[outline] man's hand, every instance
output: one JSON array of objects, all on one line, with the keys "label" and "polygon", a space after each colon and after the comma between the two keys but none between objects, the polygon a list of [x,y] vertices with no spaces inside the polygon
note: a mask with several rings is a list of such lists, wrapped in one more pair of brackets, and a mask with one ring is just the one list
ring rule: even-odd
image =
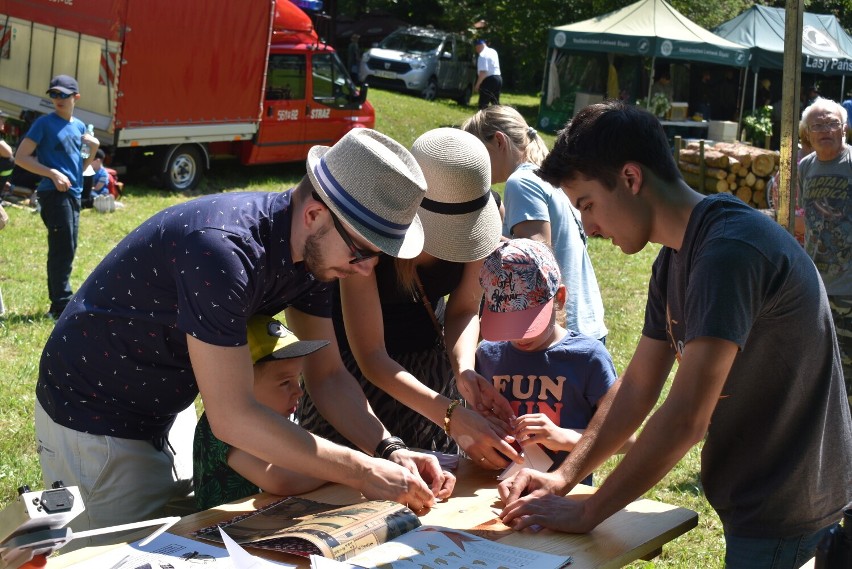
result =
[{"label": "man's hand", "polygon": [[[359,484],[353,484],[369,499],[377,499],[390,500],[405,504],[412,510],[417,511],[432,507],[435,502],[435,496],[417,470],[419,461],[410,456],[405,457],[401,456],[397,460],[407,463],[409,467],[402,466],[392,461],[378,458],[369,459],[372,464]],[[436,459],[430,456],[435,462],[435,472],[428,468],[423,477],[433,481],[439,481],[443,485],[444,481]],[[409,451],[397,450],[390,456],[394,458],[398,453],[416,454]],[[456,481],[453,477],[452,484]]]},{"label": "man's hand", "polygon": [[503,481],[498,484],[498,492],[503,503],[508,505],[517,500],[522,496],[542,496],[548,494],[563,494],[567,492],[565,480],[560,476],[558,471],[551,473],[543,473],[530,469],[524,468],[514,476]]},{"label": "man's hand", "polygon": [[484,415],[493,415],[508,425],[515,417],[514,411],[506,398],[494,386],[481,375],[469,369],[460,373],[456,379],[457,386],[462,396],[471,408]]},{"label": "man's hand", "polygon": [[546,494],[538,497],[529,496],[522,498],[511,503],[501,512],[500,517],[504,524],[518,531],[533,526],[538,526],[568,533],[587,533],[596,527],[602,520],[598,520],[591,512],[588,501],[589,496],[565,497]]},{"label": "man's hand", "polygon": [[[405,449],[401,449],[393,452],[390,456],[391,461],[405,468],[413,475],[421,479],[425,484],[429,484],[433,498],[441,500],[449,497],[454,489],[455,481],[455,476],[448,472],[442,470],[436,457],[430,454],[420,453]],[[429,505],[433,505],[434,500]]]}]

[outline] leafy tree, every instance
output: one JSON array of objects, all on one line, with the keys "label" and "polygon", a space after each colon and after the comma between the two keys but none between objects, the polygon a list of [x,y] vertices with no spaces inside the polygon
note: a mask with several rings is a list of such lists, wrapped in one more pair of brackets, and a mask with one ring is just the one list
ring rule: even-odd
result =
[{"label": "leafy tree", "polygon": [[[452,24],[456,29],[470,27],[476,22],[483,21],[487,24],[478,33],[489,40],[501,55],[504,80],[510,87],[531,90],[540,88],[545,62],[548,30],[553,27],[580,21],[604,14],[632,4],[634,0],[529,0],[523,3],[512,0],[437,0],[444,10],[444,21]],[[749,0],[717,0],[713,2],[696,2],[692,0],[669,0],[676,9],[703,27],[711,28],[735,16],[754,3]]]},{"label": "leafy tree", "polygon": [[357,18],[370,13],[377,13],[391,15],[414,25],[434,25],[440,28],[445,22],[443,10],[438,0],[327,0],[329,11],[333,8],[337,15],[343,15],[353,18]]}]

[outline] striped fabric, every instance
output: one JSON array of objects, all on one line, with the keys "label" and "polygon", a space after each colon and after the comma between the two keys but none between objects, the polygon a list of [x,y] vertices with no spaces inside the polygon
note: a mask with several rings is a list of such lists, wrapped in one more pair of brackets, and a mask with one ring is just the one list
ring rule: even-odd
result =
[{"label": "striped fabric", "polygon": [[[342,349],[341,356],[346,367],[360,383],[375,413],[392,435],[400,437],[410,448],[420,448],[450,453],[458,453],[457,444],[444,433],[442,426],[437,425],[394,399],[364,378],[357,365],[351,352]],[[456,399],[460,397],[456,388],[450,364],[443,346],[436,346],[429,350],[403,354],[390,354],[390,357],[435,391],[451,399]],[[353,446],[320,416],[308,394],[304,394],[297,411],[298,422],[306,429],[317,435],[343,445]]]}]

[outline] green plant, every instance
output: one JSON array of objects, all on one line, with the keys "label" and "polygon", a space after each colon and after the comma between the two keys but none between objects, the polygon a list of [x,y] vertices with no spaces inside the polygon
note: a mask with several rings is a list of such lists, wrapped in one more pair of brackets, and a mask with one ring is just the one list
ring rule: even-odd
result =
[{"label": "green plant", "polygon": [[763,144],[767,136],[771,137],[773,133],[772,114],[773,106],[766,105],[755,110],[743,118],[743,126],[746,139],[754,144]]},{"label": "green plant", "polygon": [[665,95],[660,92],[656,92],[651,96],[649,105],[647,97],[636,102],[638,107],[645,108],[650,112],[658,117],[664,117],[671,108],[671,103]]}]

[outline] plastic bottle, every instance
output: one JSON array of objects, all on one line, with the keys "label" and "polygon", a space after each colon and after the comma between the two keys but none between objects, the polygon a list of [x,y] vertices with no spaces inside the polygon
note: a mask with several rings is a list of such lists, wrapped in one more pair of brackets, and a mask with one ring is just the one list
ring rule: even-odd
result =
[{"label": "plastic bottle", "polygon": [[[84,142],[81,147],[81,155],[84,160],[88,159],[90,155],[90,149],[89,145]],[[86,133],[94,137],[94,127],[92,123],[87,125]]]}]

